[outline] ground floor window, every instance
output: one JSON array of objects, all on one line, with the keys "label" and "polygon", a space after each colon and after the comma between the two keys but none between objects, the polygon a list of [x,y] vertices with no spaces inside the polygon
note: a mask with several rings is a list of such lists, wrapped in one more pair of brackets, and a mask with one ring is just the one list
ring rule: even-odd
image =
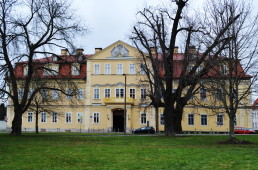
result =
[{"label": "ground floor window", "polygon": [[223,125],[223,115],[222,114],[218,114],[217,117],[217,125]]},{"label": "ground floor window", "polygon": [[165,124],[164,114],[160,114],[160,124],[163,125]]},{"label": "ground floor window", "polygon": [[78,113],[77,116],[77,121],[78,123],[82,123],[82,113]]},{"label": "ground floor window", "polygon": [[141,124],[146,124],[147,122],[146,117],[146,113],[141,113]]},{"label": "ground floor window", "polygon": [[30,122],[31,123],[33,119],[33,114],[34,113],[30,112],[28,114],[28,122]]},{"label": "ground floor window", "polygon": [[71,123],[72,119],[72,113],[66,113],[66,120],[65,118],[66,122],[67,123]]},{"label": "ground floor window", "polygon": [[43,112],[41,114],[41,122],[44,123],[46,122],[46,114],[47,113]]},{"label": "ground floor window", "polygon": [[201,117],[201,125],[207,125],[207,115],[206,114],[202,114]]},{"label": "ground floor window", "polygon": [[58,114],[54,112],[52,114],[52,123],[57,123]]},{"label": "ground floor window", "polygon": [[194,114],[188,114],[188,125],[194,125]]},{"label": "ground floor window", "polygon": [[99,120],[100,114],[96,112],[95,114],[94,112],[93,119],[93,123],[99,123]]}]

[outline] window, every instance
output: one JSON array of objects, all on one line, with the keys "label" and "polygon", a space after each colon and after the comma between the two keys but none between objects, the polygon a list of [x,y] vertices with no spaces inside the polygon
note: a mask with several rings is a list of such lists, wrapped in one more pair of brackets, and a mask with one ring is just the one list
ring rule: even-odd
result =
[{"label": "window", "polygon": [[218,114],[217,117],[217,125],[223,125],[223,115],[222,114]]},{"label": "window", "polygon": [[72,113],[66,113],[66,120],[65,118],[66,122],[67,123],[71,123],[72,119],[71,120],[72,116]]},{"label": "window", "polygon": [[44,123],[46,122],[46,114],[47,113],[43,112],[41,114],[41,122]]},{"label": "window", "polygon": [[129,73],[131,74],[135,74],[135,64],[130,64],[129,67]]},{"label": "window", "polygon": [[46,100],[48,95],[48,90],[46,89],[44,89],[40,91],[41,96],[42,100]]},{"label": "window", "polygon": [[100,65],[99,64],[95,64],[94,67],[94,74],[100,74]]},{"label": "window", "polygon": [[135,89],[130,89],[130,97],[135,99]]},{"label": "window", "polygon": [[141,99],[146,99],[146,89],[141,89]]},{"label": "window", "polygon": [[59,66],[52,66],[52,68],[51,75],[55,76],[58,75],[59,71]]},{"label": "window", "polygon": [[194,114],[188,114],[188,125],[194,125]]},{"label": "window", "polygon": [[206,89],[202,88],[200,90],[200,99],[202,100],[206,100],[207,96],[206,91]]},{"label": "window", "polygon": [[59,90],[52,90],[52,99],[54,100],[59,98],[58,91]]},{"label": "window", "polygon": [[117,64],[117,74],[123,74],[123,65],[121,64]]},{"label": "window", "polygon": [[124,97],[124,89],[116,89],[116,97]]},{"label": "window", "polygon": [[74,64],[76,65],[72,65],[72,75],[76,76],[79,75],[80,75],[80,65],[78,64]]},{"label": "window", "polygon": [[72,98],[73,90],[71,89],[66,89],[66,96],[67,100],[71,100]]},{"label": "window", "polygon": [[163,114],[160,114],[160,123],[161,125],[165,125],[165,121],[164,116]]},{"label": "window", "polygon": [[29,89],[28,96],[29,97],[31,97],[34,90],[33,89]]},{"label": "window", "polygon": [[111,74],[111,65],[109,64],[105,64],[105,74]]},{"label": "window", "polygon": [[207,115],[206,114],[202,114],[201,117],[201,125],[206,126],[207,124]]},{"label": "window", "polygon": [[222,89],[217,89],[216,92],[216,99],[221,101],[223,97]]},{"label": "window", "polygon": [[94,89],[94,99],[100,99],[100,89]]},{"label": "window", "polygon": [[57,61],[57,57],[55,55],[52,59],[53,62]]},{"label": "window", "polygon": [[23,68],[24,76],[27,76],[28,74],[28,66],[24,66]]},{"label": "window", "polygon": [[28,112],[28,122],[30,122],[31,123],[33,119],[33,113],[32,112]]},{"label": "window", "polygon": [[105,89],[105,97],[108,98],[110,97],[110,89]]},{"label": "window", "polygon": [[197,71],[198,75],[202,70],[202,66],[198,66]]},{"label": "window", "polygon": [[24,92],[24,90],[23,89],[19,89],[18,92],[18,99],[22,99]]},{"label": "window", "polygon": [[141,64],[140,67],[140,74],[145,74],[146,72],[145,71],[146,69],[146,65],[145,64]]},{"label": "window", "polygon": [[57,123],[58,114],[54,112],[52,114],[52,123]]},{"label": "window", "polygon": [[84,90],[82,89],[78,89],[77,99],[81,100],[84,99]]},{"label": "window", "polygon": [[227,73],[227,66],[226,65],[222,65],[221,67],[221,71],[222,75],[226,75]]},{"label": "window", "polygon": [[78,113],[77,116],[77,122],[81,124],[82,122],[82,113]]},{"label": "window", "polygon": [[99,115],[100,117],[99,113],[94,113],[93,118],[93,123],[99,123]]},{"label": "window", "polygon": [[237,118],[235,114],[234,119],[234,124],[236,127],[237,123]]},{"label": "window", "polygon": [[141,124],[146,124],[147,122],[146,117],[146,113],[142,113],[141,116]]}]

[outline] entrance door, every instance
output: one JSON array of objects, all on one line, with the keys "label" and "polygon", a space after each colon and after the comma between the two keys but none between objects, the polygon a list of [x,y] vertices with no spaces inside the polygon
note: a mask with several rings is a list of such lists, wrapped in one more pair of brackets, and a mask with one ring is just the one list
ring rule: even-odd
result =
[{"label": "entrance door", "polygon": [[116,110],[114,111],[113,112],[113,131],[116,132],[124,132],[124,111],[122,110]]}]

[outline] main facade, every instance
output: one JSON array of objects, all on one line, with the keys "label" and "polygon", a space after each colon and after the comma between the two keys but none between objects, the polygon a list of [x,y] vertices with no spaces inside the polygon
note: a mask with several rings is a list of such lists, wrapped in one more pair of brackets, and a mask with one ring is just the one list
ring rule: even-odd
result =
[{"label": "main facade", "polygon": [[[145,79],[145,75],[138,58],[139,55],[137,49],[121,41],[118,41],[104,49],[96,48],[95,54],[86,56],[86,61],[73,63],[65,68],[62,66],[53,62],[52,65],[58,67],[58,71],[70,69],[70,73],[76,72],[73,66],[77,64],[79,72],[73,79],[78,85],[78,94],[75,96],[66,96],[50,90],[48,94],[56,101],[44,106],[50,108],[51,112],[43,112],[39,114],[39,129],[46,131],[68,131],[99,132],[121,132],[125,131],[129,132],[134,129],[144,126],[151,126],[155,127],[155,111],[153,107],[148,106],[149,102],[147,97],[148,91],[148,85],[141,82],[141,80]],[[223,132],[228,131],[229,124],[229,120],[226,114],[222,113],[218,114],[213,113],[212,110],[190,105],[185,107],[182,123],[183,131],[210,131]],[[244,109],[238,110],[235,123],[237,126],[252,127],[252,122],[251,109]],[[23,114],[23,120],[22,124],[23,130],[32,131],[35,129],[35,115],[32,110],[28,110],[28,112]],[[9,102],[7,116],[8,114],[8,126],[11,127],[11,121],[13,117],[13,108],[11,102]],[[159,109],[159,127],[161,131],[164,130],[163,109]],[[198,94],[194,97],[206,97],[205,101],[209,103],[209,95],[204,95],[202,91],[199,96]],[[25,69],[21,69],[21,75]],[[126,115],[124,111],[126,108]],[[251,100],[245,103],[251,102]]]}]

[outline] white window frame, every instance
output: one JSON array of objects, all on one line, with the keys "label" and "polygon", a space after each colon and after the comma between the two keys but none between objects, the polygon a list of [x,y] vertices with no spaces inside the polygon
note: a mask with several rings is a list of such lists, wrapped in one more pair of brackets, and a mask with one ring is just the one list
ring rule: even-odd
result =
[{"label": "white window frame", "polygon": [[105,98],[110,98],[111,96],[111,89],[110,88],[106,88],[105,90],[104,88],[104,94]]},{"label": "white window frame", "polygon": [[78,89],[77,99],[79,100],[83,100],[84,98],[84,89]]},{"label": "white window frame", "polygon": [[83,122],[83,113],[77,113],[77,122],[78,124],[82,124]]},{"label": "white window frame", "polygon": [[68,112],[66,113],[65,114],[65,123],[70,123],[68,124],[72,123],[72,113]]},{"label": "white window frame", "polygon": [[52,72],[51,70],[51,75],[54,76],[58,75],[59,71],[59,66],[57,65],[53,66],[51,68]]},{"label": "white window frame", "polygon": [[115,97],[119,97],[123,98],[125,94],[124,88],[116,88],[115,91]]},{"label": "white window frame", "polygon": [[68,100],[72,100],[72,96],[71,96],[73,92],[73,90],[71,89],[66,89],[66,95],[67,93],[66,98]]},{"label": "white window frame", "polygon": [[100,89],[98,88],[94,88],[94,99],[100,99]]},{"label": "white window frame", "polygon": [[80,65],[78,64],[74,64],[76,65],[72,65],[72,74],[73,76],[77,76],[80,75]]},{"label": "white window frame", "polygon": [[141,63],[140,66],[140,74],[146,74],[144,68],[142,67],[146,67],[146,64]]},{"label": "white window frame", "polygon": [[118,75],[122,75],[123,73],[123,64],[117,64],[117,73]]},{"label": "white window frame", "polygon": [[100,113],[98,112],[94,112],[93,115],[93,124],[99,124],[100,122]]},{"label": "white window frame", "polygon": [[51,120],[52,118],[51,122],[53,123],[57,123],[58,121],[58,113],[54,112],[52,112],[51,115]]},{"label": "white window frame", "polygon": [[140,94],[141,95],[140,98],[142,99],[146,99],[147,95],[146,97],[147,92],[146,88],[141,88],[140,91],[141,91]]},{"label": "white window frame", "polygon": [[42,112],[40,113],[41,117],[41,121],[39,122],[43,123],[46,123],[47,121],[47,117],[46,112]]},{"label": "white window frame", "polygon": [[[208,115],[206,114],[200,114],[200,125],[203,126],[208,126]],[[206,125],[201,123],[204,123],[202,121],[203,117],[201,116],[205,116],[206,118]]]},{"label": "white window frame", "polygon": [[[224,125],[224,115],[222,114],[217,114],[216,117],[217,125],[221,126]],[[219,120],[220,119],[223,121],[219,122]]]},{"label": "white window frame", "polygon": [[[188,116],[188,120],[187,118],[188,122],[189,127],[190,126],[194,126],[194,114],[193,113],[189,113]],[[190,117],[191,116],[193,117]],[[191,123],[192,123],[192,124],[191,125]]]},{"label": "white window frame", "polygon": [[135,64],[129,64],[129,74],[135,74]]},{"label": "white window frame", "polygon": [[99,75],[100,73],[100,64],[94,64],[94,73],[95,75]]},{"label": "white window frame", "polygon": [[134,99],[136,98],[136,89],[132,88],[129,89],[130,97]]},{"label": "white window frame", "polygon": [[33,112],[28,112],[28,118],[27,119],[28,123],[32,123],[33,121]]},{"label": "white window frame", "polygon": [[47,100],[48,96],[48,90],[46,89],[42,89],[40,92],[42,100]]},{"label": "white window frame", "polygon": [[141,113],[140,118],[141,123],[142,125],[146,125],[147,123],[147,114],[145,113]]},{"label": "white window frame", "polygon": [[106,75],[110,75],[111,73],[111,64],[105,64],[105,73]]},{"label": "white window frame", "polygon": [[27,76],[28,76],[28,66],[26,64],[23,68],[23,72],[24,74],[22,75]]}]

